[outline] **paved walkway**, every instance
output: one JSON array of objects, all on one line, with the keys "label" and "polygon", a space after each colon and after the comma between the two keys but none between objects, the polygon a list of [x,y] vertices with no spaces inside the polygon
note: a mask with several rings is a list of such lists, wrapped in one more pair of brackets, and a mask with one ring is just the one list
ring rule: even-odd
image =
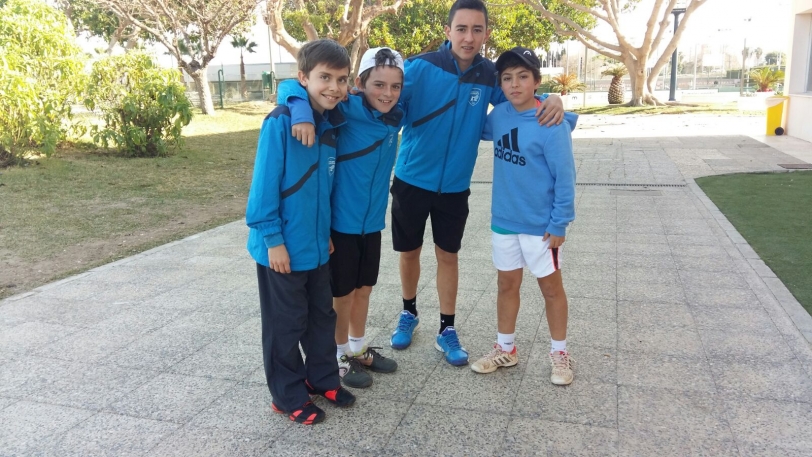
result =
[{"label": "paved walkway", "polygon": [[[745,136],[687,137],[655,136],[599,138],[594,118],[575,141],[578,170],[577,215],[563,255],[565,284],[570,300],[569,343],[577,362],[576,381],[567,388],[551,386],[546,358],[550,340],[540,295],[529,276],[525,280],[517,343],[522,357],[519,366],[487,376],[447,365],[433,348],[438,309],[431,244],[426,245],[418,303],[424,320],[411,349],[393,354],[401,368],[393,375],[376,375],[373,387],[358,391],[358,404],[347,411],[328,407],[326,423],[307,429],[271,413],[262,369],[259,317],[253,266],[243,247],[247,229],[238,221],[0,302],[0,455],[187,455],[191,456],[384,455],[812,455],[812,320],[690,178],[713,173],[779,169],[775,164],[800,161]],[[472,190],[471,213],[462,250],[457,322],[464,343],[474,358],[487,350],[494,340],[496,283],[489,250],[490,149],[483,146]],[[400,307],[396,255],[385,248],[380,282],[372,297],[368,335],[391,356],[386,343]]]}]

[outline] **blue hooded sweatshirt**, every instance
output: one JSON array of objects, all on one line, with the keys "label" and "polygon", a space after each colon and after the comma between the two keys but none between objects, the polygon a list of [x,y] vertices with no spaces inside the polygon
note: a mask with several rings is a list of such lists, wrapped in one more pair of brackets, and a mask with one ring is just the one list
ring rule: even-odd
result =
[{"label": "blue hooded sweatshirt", "polygon": [[325,111],[324,116],[314,110],[312,114],[316,122],[316,146],[309,148],[304,146],[291,135],[290,112],[286,106],[278,106],[264,120],[260,133],[252,181],[246,209],[246,223],[250,227],[247,249],[256,262],[269,267],[268,248],[284,244],[288,252],[292,271],[304,271],[314,269],[329,261],[330,213],[330,200],[336,159],[337,127],[344,124],[344,118],[338,110]]},{"label": "blue hooded sweatshirt", "polygon": [[508,102],[496,106],[488,116],[482,139],[494,142],[494,170],[492,192],[492,225],[506,232],[543,236],[546,232],[558,236],[565,236],[567,225],[575,219],[575,167],[572,146],[571,133],[577,121],[577,115],[569,114],[561,124],[550,127],[539,126],[534,109],[519,112]]},{"label": "blue hooded sweatshirt", "polygon": [[[399,107],[395,107],[387,113],[381,113],[370,106],[363,95],[351,95],[337,106],[347,121],[340,129],[338,139],[335,180],[332,198],[332,230],[348,234],[364,234],[377,232],[385,229],[385,223],[389,184],[397,150],[398,139],[403,113]],[[297,81],[283,81],[279,86],[278,101],[290,105],[293,113],[297,111],[293,105],[306,105],[307,91]]]}]

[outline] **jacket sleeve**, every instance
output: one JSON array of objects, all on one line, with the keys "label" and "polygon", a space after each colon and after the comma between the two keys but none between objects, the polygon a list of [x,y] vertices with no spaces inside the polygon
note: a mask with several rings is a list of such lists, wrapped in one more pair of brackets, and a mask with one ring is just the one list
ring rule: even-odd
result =
[{"label": "jacket sleeve", "polygon": [[280,205],[280,194],[281,182],[284,171],[285,151],[285,134],[289,127],[281,118],[269,118],[264,121],[260,133],[251,187],[249,192],[246,213],[246,223],[250,228],[258,230],[268,248],[284,244],[282,233],[282,222],[279,209]]},{"label": "jacket sleeve", "polygon": [[481,140],[488,141],[493,141],[493,110],[487,115],[481,138]]},{"label": "jacket sleeve", "polygon": [[405,72],[404,73],[404,82],[399,99],[398,104],[404,112],[404,119],[406,118],[405,114],[408,113],[408,108],[412,98],[416,85],[419,84],[417,80],[419,75],[419,63],[411,60],[406,60],[404,63]]},{"label": "jacket sleeve", "polygon": [[565,236],[567,226],[575,219],[575,167],[570,129],[568,125],[558,125],[549,128],[549,134],[543,148],[545,159],[554,181],[554,199],[549,223],[546,232],[556,236]]},{"label": "jacket sleeve", "polygon": [[285,105],[289,107],[291,116],[291,125],[302,123],[309,123],[315,125],[307,91],[297,80],[290,79],[281,82],[278,87],[277,102],[280,105]]}]

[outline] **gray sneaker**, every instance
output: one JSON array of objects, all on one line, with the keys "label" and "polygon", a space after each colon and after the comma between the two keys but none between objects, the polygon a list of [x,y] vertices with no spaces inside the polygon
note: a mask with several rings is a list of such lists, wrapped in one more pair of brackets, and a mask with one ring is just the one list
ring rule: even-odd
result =
[{"label": "gray sneaker", "polygon": [[379,347],[369,347],[355,358],[361,359],[365,362],[371,359],[371,364],[361,363],[362,366],[374,372],[383,373],[393,373],[398,367],[397,362],[392,359],[385,357],[375,350],[378,349],[383,349]]},{"label": "gray sneaker", "polygon": [[356,358],[343,355],[338,362],[339,368],[339,374],[344,385],[353,388],[365,388],[371,386],[373,382],[372,377],[364,370],[363,366]]}]

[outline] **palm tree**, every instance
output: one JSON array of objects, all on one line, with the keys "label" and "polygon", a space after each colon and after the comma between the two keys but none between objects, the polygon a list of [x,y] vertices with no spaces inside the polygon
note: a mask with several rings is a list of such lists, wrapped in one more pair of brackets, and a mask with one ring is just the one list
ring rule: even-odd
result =
[{"label": "palm tree", "polygon": [[622,104],[624,101],[624,89],[622,81],[622,77],[628,74],[628,71],[625,65],[619,64],[605,70],[600,74],[603,76],[613,76],[608,93],[608,100],[609,104]]},{"label": "palm tree", "polygon": [[254,53],[257,43],[251,41],[243,35],[235,35],[230,44],[235,48],[240,48],[240,75],[241,79],[240,84],[240,95],[244,101],[247,97],[247,92],[245,70],[243,55],[243,51]]},{"label": "palm tree", "polygon": [[767,92],[771,90],[776,83],[784,78],[784,72],[780,70],[769,67],[762,67],[760,68],[754,69],[749,73],[750,78],[758,87],[758,92]]},{"label": "palm tree", "polygon": [[562,96],[567,94],[572,91],[583,90],[586,86],[580,81],[575,73],[563,73],[552,78],[551,89],[555,92],[560,92]]}]

